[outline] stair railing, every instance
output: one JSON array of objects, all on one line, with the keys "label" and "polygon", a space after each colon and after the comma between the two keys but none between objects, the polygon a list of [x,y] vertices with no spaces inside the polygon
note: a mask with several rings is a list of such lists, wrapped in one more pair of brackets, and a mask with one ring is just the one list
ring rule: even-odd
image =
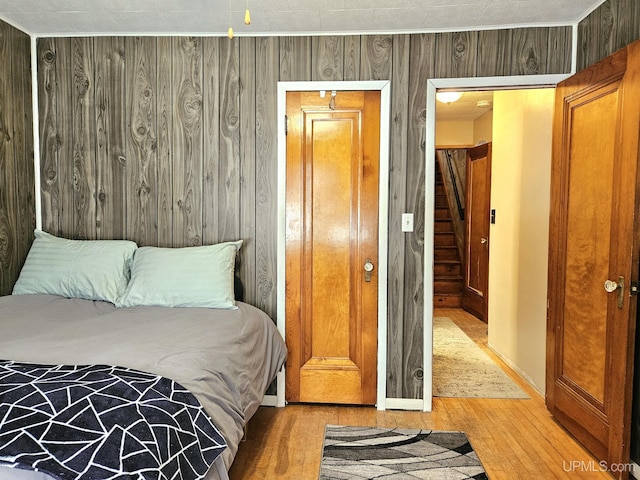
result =
[{"label": "stair railing", "polygon": [[447,166],[450,176],[452,180],[452,187],[455,199],[456,205],[460,220],[464,220],[464,214],[465,216],[464,207],[460,194],[458,185],[459,181],[459,175],[455,174],[455,170],[453,167],[453,154],[451,150],[444,150],[445,156],[445,162]]}]

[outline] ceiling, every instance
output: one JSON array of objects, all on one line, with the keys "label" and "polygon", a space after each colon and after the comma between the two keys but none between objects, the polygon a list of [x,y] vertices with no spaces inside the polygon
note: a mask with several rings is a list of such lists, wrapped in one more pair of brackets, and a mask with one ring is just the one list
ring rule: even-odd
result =
[{"label": "ceiling", "polygon": [[464,91],[460,99],[452,103],[446,103],[436,102],[436,121],[473,121],[489,111],[493,108],[493,91]]},{"label": "ceiling", "polygon": [[[435,31],[456,31],[537,25],[562,25],[575,24],[605,0],[338,0],[0,0],[0,18],[33,36],[124,34],[157,35],[167,34],[226,35],[229,25],[233,27],[236,36],[245,35],[251,36],[301,34],[426,32]],[[251,26],[244,26],[244,12],[248,5],[251,12]]]}]

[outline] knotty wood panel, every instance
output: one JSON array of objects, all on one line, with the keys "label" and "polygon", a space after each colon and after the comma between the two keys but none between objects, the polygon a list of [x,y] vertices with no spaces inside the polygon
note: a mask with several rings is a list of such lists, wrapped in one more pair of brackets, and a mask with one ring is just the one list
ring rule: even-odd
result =
[{"label": "knotty wood panel", "polygon": [[96,106],[95,110],[96,134],[96,199],[97,203],[96,220],[96,238],[126,238],[126,201],[127,195],[125,169],[125,132],[126,124],[125,113],[126,97],[125,93],[124,44],[124,37],[114,37],[96,44],[95,95]]},{"label": "knotty wood panel", "polygon": [[256,62],[259,57],[256,53],[256,39],[249,37],[239,38],[240,54],[239,76],[242,80],[239,98],[240,102],[239,107],[240,111],[245,113],[240,117],[240,140],[239,144],[240,172],[241,179],[240,188],[239,234],[244,240],[242,262],[240,268],[245,288],[253,294],[256,289],[256,277],[250,273],[256,271],[256,193],[256,88],[256,70],[261,73],[265,71],[257,68]]},{"label": "knotty wood panel", "polygon": [[[161,37],[156,40],[157,70],[157,116],[156,120],[157,130],[157,171],[158,177],[157,181],[158,233],[158,246],[165,247],[178,246],[174,243],[173,228],[173,166],[172,162],[173,152],[172,134],[174,121],[173,96],[171,71],[172,55],[172,40],[168,37]],[[139,241],[136,236],[131,236],[132,240]]]},{"label": "knotty wood panel", "polygon": [[549,41],[548,46],[546,66],[546,72],[552,73],[558,71],[570,72],[571,68],[571,59],[563,53],[571,50],[572,42],[572,32],[569,28],[557,30],[555,34],[549,34],[548,37]]},{"label": "knotty wood panel", "polygon": [[[74,76],[65,73],[72,70],[72,52],[71,39],[64,39],[55,46],[56,69],[60,72],[64,72],[60,76],[56,75],[56,80],[60,87],[55,95],[54,101],[56,106],[57,114],[55,137],[58,148],[55,165],[57,169],[55,178],[57,183],[59,201],[58,220],[58,231],[60,236],[72,236],[76,230],[74,207],[75,196],[74,191],[75,178],[73,156],[73,134],[69,128],[73,123],[74,113],[70,99],[73,94],[73,88]],[[60,134],[61,130],[57,126],[63,126],[65,134],[63,141]]]},{"label": "knotty wood panel", "polygon": [[360,80],[360,58],[361,54],[360,50],[361,46],[360,44],[361,40],[361,36],[344,36],[343,75],[343,80],[348,81],[353,81]]},{"label": "knotty wood panel", "polygon": [[[72,91],[71,98],[72,114],[71,123],[72,127],[71,134],[73,169],[73,206],[75,239],[89,239],[96,238],[96,199],[97,195],[96,174],[96,143],[95,102],[95,61],[92,38],[71,38],[71,47]],[[103,42],[110,40],[104,37]]]},{"label": "knotty wood panel", "polygon": [[279,79],[282,81],[306,81],[311,80],[312,76],[311,70],[312,68],[312,37],[302,37],[296,36],[294,37],[284,37],[280,38],[280,74]]},{"label": "knotty wood panel", "polygon": [[218,218],[217,214],[218,210],[217,200],[219,184],[218,180],[219,158],[219,151],[218,147],[220,139],[219,117],[220,105],[220,39],[209,37],[203,39],[203,95],[204,133],[203,199],[203,244],[212,244],[218,242],[217,230]]},{"label": "knotty wood panel", "polygon": [[[401,214],[405,211],[406,201],[408,140],[409,82],[410,45],[411,39],[410,35],[395,36],[392,42],[392,54],[393,62],[391,80],[393,87],[391,91],[390,151],[389,166],[389,245],[403,245],[406,234],[398,227],[401,223]],[[404,334],[404,299],[405,281],[404,276],[405,248],[390,248],[388,254],[388,302],[387,313],[388,317],[387,338],[387,397],[392,398],[402,398],[402,387],[404,380],[403,356],[404,348],[403,338]]]},{"label": "knotty wood panel", "polygon": [[336,36],[317,36],[312,38],[312,60],[315,64],[312,70],[312,80],[319,81],[323,80],[328,81],[338,81],[344,79],[343,69],[344,67],[344,46],[346,37]]},{"label": "knotty wood panel", "polygon": [[[570,36],[570,27],[541,28],[440,34],[237,38],[151,37],[119,39],[106,37],[38,39],[38,60],[43,228],[70,238],[106,237],[126,225],[125,236],[144,245],[183,246],[243,238],[241,274],[247,287],[246,299],[276,316],[277,126],[277,81],[392,79],[390,189],[388,370],[387,396],[419,399],[422,394],[423,234],[425,111],[426,80],[437,77],[536,73],[567,73],[572,53],[562,47]],[[414,212],[416,221],[415,233],[399,233],[401,212]],[[124,159],[114,155],[124,150]],[[114,84],[104,82],[105,74]]]},{"label": "knotty wood panel", "polygon": [[422,363],[423,349],[422,341],[423,335],[423,321],[415,321],[424,317],[423,298],[423,286],[425,174],[426,96],[425,79],[435,77],[436,37],[430,34],[412,35],[410,43],[410,54],[408,96],[408,152],[406,167],[408,175],[405,194],[405,211],[414,213],[414,232],[405,236],[404,291],[404,315],[403,356],[402,398],[421,398],[423,394],[423,367]]},{"label": "knotty wood panel", "polygon": [[35,224],[34,197],[32,108],[31,95],[30,40],[28,36],[4,22],[0,22],[0,60],[3,67],[0,72],[0,295],[10,294],[32,241]]},{"label": "knotty wood panel", "polygon": [[277,204],[274,200],[277,196],[277,121],[273,121],[273,114],[277,109],[277,86],[279,55],[279,42],[277,38],[262,38],[256,38],[256,70],[262,73],[256,77],[256,119],[255,126],[256,150],[255,167],[256,171],[255,200],[255,279],[256,284],[255,297],[248,296],[248,300],[275,318],[277,309],[276,300],[277,232],[272,225],[277,216]]},{"label": "knotty wood panel", "polygon": [[[373,35],[362,37],[362,48],[364,51],[361,57],[361,77],[372,80],[390,79],[391,75],[393,52],[392,50],[394,43],[392,35]],[[400,39],[404,37],[399,36],[395,38]]]},{"label": "knotty wood panel", "polygon": [[640,38],[640,3],[636,0],[607,0],[595,10],[578,25],[577,70],[581,70],[604,58],[625,46]]},{"label": "knotty wood panel", "polygon": [[[0,109],[0,181],[3,187],[0,191],[0,267],[4,277],[8,279],[16,278],[18,273],[17,258],[17,224],[18,220],[15,215],[17,211],[16,174],[16,165],[14,152],[13,135],[12,88],[11,78],[7,78],[0,81],[0,98],[3,108]],[[11,65],[12,55],[12,46],[13,30],[7,25],[3,23],[0,39],[0,61],[2,65]],[[9,286],[2,283],[3,294],[10,293]]]},{"label": "knotty wood panel", "polygon": [[448,32],[436,34],[436,46],[438,53],[436,57],[436,66],[434,70],[438,72],[438,76],[449,77],[475,77],[477,58],[477,44],[478,32]]},{"label": "knotty wood panel", "polygon": [[[159,196],[157,177],[158,158],[157,119],[157,61],[155,40],[148,37],[126,37],[125,46],[131,66],[126,72],[125,104],[122,105],[123,125],[126,129],[126,143],[124,156],[111,159],[119,170],[124,166],[124,184],[123,188],[128,200],[122,204],[127,238],[135,238],[140,246],[158,245],[158,208]],[[126,120],[127,105],[130,119]]]},{"label": "knotty wood panel", "polygon": [[486,30],[478,33],[478,48],[477,71],[477,76],[488,76],[495,75],[502,76],[511,74],[511,54],[513,30]]},{"label": "knotty wood panel", "polygon": [[546,74],[548,43],[548,29],[543,28],[537,29],[517,29],[513,31],[512,36],[513,46],[511,52],[511,57],[512,71],[519,75],[527,75]]},{"label": "knotty wood panel", "polygon": [[[43,39],[38,43],[38,80],[38,94],[40,150],[40,187],[43,229],[50,232],[59,233],[59,185],[57,179],[58,174],[57,159],[58,148],[57,133],[57,105],[56,98],[60,91],[56,76],[57,57],[56,48],[61,44],[63,40]],[[65,79],[70,76],[64,75]]]},{"label": "knotty wood panel", "polygon": [[202,176],[203,169],[202,130],[202,44],[201,39],[192,37],[174,37],[172,43],[173,52],[172,79],[174,104],[173,117],[173,141],[172,145],[173,161],[173,196],[174,200],[173,219],[173,232],[174,242],[188,246],[197,246],[202,244]]},{"label": "knotty wood panel", "polygon": [[220,241],[230,240],[238,238],[240,234],[239,222],[241,173],[239,164],[240,144],[240,97],[239,42],[223,38],[221,42],[220,75],[221,86],[220,97],[220,146],[220,161],[218,175],[219,190],[216,208],[218,217],[218,236]]},{"label": "knotty wood panel", "polygon": [[17,219],[16,244],[16,264],[20,269],[27,254],[33,239],[33,232],[35,225],[35,196],[33,150],[33,125],[31,59],[31,44],[29,39],[19,31],[14,29],[12,33],[12,58],[11,63],[13,95],[12,99],[14,124],[13,132],[14,148],[14,159],[16,167],[17,202],[15,215]]}]

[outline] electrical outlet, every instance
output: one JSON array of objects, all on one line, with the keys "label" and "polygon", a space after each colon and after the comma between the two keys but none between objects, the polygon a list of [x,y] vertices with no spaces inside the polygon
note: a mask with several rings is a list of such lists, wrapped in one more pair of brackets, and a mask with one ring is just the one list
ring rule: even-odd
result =
[{"label": "electrical outlet", "polygon": [[414,226],[414,218],[412,213],[403,213],[402,216],[402,231],[405,232],[413,232]]}]

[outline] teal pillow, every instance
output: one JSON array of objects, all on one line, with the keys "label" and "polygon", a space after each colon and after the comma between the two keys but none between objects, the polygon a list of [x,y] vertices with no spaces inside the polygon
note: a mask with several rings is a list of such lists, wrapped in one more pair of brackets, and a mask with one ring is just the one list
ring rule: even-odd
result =
[{"label": "teal pillow", "polygon": [[176,248],[144,247],[138,248],[134,256],[131,269],[131,279],[124,294],[115,305],[121,307],[148,306],[185,307],[199,307],[229,309],[235,309],[234,286],[234,272],[236,255],[243,241],[237,241],[205,246]]},{"label": "teal pillow", "polygon": [[129,278],[129,266],[137,246],[135,242],[123,240],[70,240],[56,237],[40,230],[35,230],[35,238],[13,290],[13,295],[30,294],[48,294],[66,297],[108,301],[114,303],[125,291]]}]

